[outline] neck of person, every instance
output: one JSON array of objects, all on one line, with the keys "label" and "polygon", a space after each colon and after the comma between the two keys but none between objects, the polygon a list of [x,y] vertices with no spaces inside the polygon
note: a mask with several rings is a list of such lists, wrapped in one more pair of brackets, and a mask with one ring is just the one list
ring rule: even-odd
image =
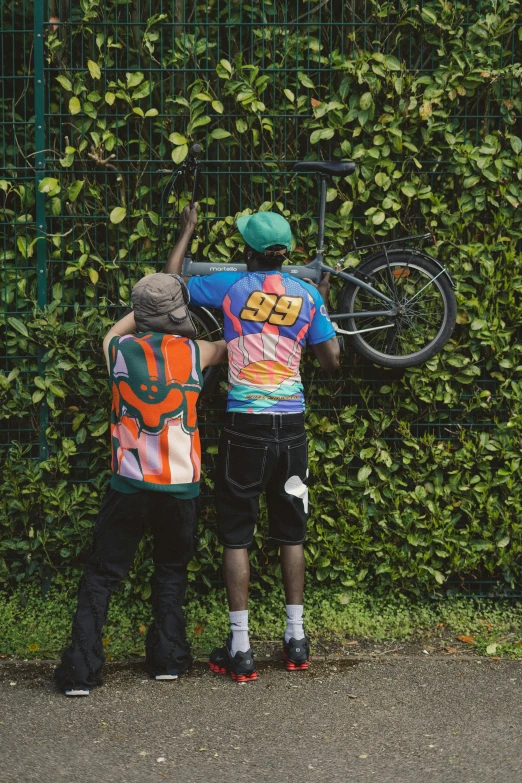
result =
[{"label": "neck of person", "polygon": [[277,272],[282,273],[282,264],[275,266],[271,265],[269,266],[264,264],[256,259],[252,259],[248,261],[247,266],[249,272]]}]

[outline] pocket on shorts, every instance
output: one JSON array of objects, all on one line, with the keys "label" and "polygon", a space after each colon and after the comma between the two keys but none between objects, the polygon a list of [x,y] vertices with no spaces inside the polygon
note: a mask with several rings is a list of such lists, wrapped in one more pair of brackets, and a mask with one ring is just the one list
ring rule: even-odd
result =
[{"label": "pocket on shorts", "polygon": [[242,489],[246,489],[258,486],[263,482],[265,472],[267,455],[267,447],[244,445],[239,444],[229,440],[227,444],[226,459],[226,478],[228,482]]},{"label": "pocket on shorts", "polygon": [[288,446],[288,457],[287,478],[293,475],[297,474],[304,480],[306,480],[308,472],[308,442],[306,437],[304,438],[299,438],[299,442]]}]

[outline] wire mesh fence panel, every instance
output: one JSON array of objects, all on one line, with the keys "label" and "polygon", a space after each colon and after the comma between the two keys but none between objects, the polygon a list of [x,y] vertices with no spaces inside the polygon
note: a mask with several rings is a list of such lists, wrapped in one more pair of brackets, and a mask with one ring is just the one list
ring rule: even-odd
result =
[{"label": "wire mesh fence panel", "polygon": [[[276,209],[289,219],[293,230],[292,262],[307,262],[315,255],[318,219],[318,182],[313,177],[293,174],[292,164],[299,159],[354,159],[357,174],[331,180],[327,193],[327,263],[357,264],[354,241],[359,245],[431,230],[440,238],[437,246],[428,251],[448,263],[458,287],[458,332],[440,357],[409,371],[382,370],[347,348],[337,377],[322,377],[309,357],[305,361],[305,388],[310,406],[311,469],[317,487],[308,560],[318,579],[342,580],[347,587],[377,577],[401,581],[400,558],[389,554],[403,547],[414,575],[438,585],[448,576],[515,580],[520,527],[508,531],[510,515],[519,520],[518,494],[512,487],[519,398],[516,371],[520,312],[520,141],[515,122],[520,111],[520,10],[516,2],[264,2],[248,5],[234,0],[184,4],[183,0],[3,2],[1,44],[3,413],[0,427],[4,446],[16,444],[18,460],[44,461],[45,478],[34,477],[33,492],[13,526],[34,530],[30,541],[5,556],[23,572],[65,568],[76,562],[108,474],[108,393],[99,341],[110,324],[128,308],[132,286],[144,273],[161,270],[177,236],[179,211],[190,201],[191,182],[174,174],[195,141],[204,150],[200,185],[200,221],[191,251],[214,262],[238,260],[243,243],[235,227],[237,213]],[[207,479],[204,484],[203,553],[193,565],[193,577],[217,579],[217,561],[213,540],[213,463],[225,394],[215,393],[200,410]],[[77,492],[77,505],[58,502],[62,541],[44,556],[41,549],[28,565],[49,501],[39,501],[36,481]],[[261,578],[271,582],[276,568],[263,573],[264,560],[274,558],[259,534],[254,564]],[[440,514],[447,520],[424,547],[414,529]],[[396,478],[400,505],[386,499],[386,485]],[[439,486],[467,494],[464,504]],[[415,450],[431,454],[429,470]],[[454,533],[454,544],[438,543]]]}]

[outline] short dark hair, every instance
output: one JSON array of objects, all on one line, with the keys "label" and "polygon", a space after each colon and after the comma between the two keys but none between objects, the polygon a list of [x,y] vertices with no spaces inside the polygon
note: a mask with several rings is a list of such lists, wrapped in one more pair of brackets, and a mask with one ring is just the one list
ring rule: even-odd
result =
[{"label": "short dark hair", "polygon": [[277,245],[271,246],[262,252],[256,250],[247,244],[245,245],[244,251],[250,251],[254,259],[261,265],[268,269],[272,269],[281,266],[284,260],[287,249],[285,245]]}]

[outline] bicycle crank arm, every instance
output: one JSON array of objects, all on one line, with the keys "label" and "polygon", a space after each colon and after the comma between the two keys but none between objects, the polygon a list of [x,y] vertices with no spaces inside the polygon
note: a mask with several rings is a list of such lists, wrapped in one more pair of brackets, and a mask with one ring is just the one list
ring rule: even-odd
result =
[{"label": "bicycle crank arm", "polygon": [[368,328],[364,329],[351,331],[340,329],[334,321],[333,326],[336,334],[352,335],[361,334],[366,332],[370,332],[384,329],[393,328],[395,324],[390,324],[381,326]]}]

